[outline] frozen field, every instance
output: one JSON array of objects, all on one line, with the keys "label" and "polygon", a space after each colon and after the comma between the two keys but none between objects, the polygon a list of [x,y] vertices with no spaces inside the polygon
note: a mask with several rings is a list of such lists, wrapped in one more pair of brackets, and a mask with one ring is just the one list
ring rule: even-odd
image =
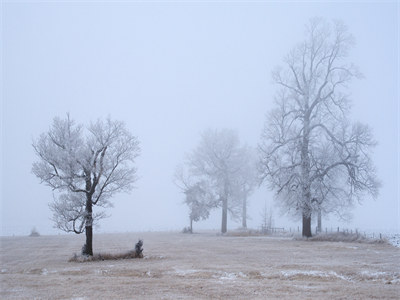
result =
[{"label": "frozen field", "polygon": [[297,241],[287,238],[261,237],[237,237],[219,236],[214,233],[205,233],[192,235],[176,233],[129,233],[94,235],[94,252],[117,253],[132,249],[139,238],[144,238],[144,259],[138,259],[79,263],[75,262],[67,262],[74,252],[79,253],[85,236],[1,237],[1,299],[180,299],[184,298],[199,299],[267,299],[400,299],[400,249],[386,244],[369,244]]}]

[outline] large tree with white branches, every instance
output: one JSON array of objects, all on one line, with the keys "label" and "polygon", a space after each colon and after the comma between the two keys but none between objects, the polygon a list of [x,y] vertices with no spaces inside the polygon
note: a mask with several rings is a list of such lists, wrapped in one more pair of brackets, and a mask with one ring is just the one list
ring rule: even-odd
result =
[{"label": "large tree with white branches", "polygon": [[135,158],[140,154],[138,139],[127,130],[124,123],[110,119],[100,120],[85,127],[78,125],[67,115],[66,119],[55,118],[48,132],[42,134],[33,144],[34,149],[38,157],[38,161],[33,164],[32,171],[41,181],[52,189],[54,193],[54,202],[49,205],[55,215],[53,217],[56,227],[67,232],[86,233],[86,243],[82,252],[87,255],[93,255],[93,227],[94,221],[105,216],[103,211],[93,213],[93,207],[97,206],[105,208],[113,204],[109,201],[116,193],[129,191],[136,180]]},{"label": "large tree with white branches", "polygon": [[302,218],[302,234],[307,237],[311,236],[311,215],[321,210],[325,213],[342,212],[357,199],[361,202],[362,196],[366,193],[376,197],[380,186],[371,158],[371,151],[375,144],[369,126],[358,123],[352,124],[349,119],[350,109],[348,94],[348,86],[352,79],[360,77],[358,70],[353,64],[347,62],[349,51],[355,41],[342,22],[330,22],[316,18],[311,20],[306,28],[306,39],[292,49],[284,60],[284,66],[276,69],[273,73],[273,80],[279,88],[276,94],[275,107],[269,112],[262,135],[262,140],[259,146],[261,158],[260,167],[262,178],[275,193],[276,198],[285,209]]}]

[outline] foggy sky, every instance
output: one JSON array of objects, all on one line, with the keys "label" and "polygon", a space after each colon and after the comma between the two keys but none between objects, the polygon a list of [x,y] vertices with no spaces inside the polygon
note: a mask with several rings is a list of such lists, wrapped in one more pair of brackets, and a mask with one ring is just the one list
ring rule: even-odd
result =
[{"label": "foggy sky", "polygon": [[[140,139],[142,154],[137,160],[139,180],[135,183],[136,189],[129,194],[118,194],[113,198],[114,208],[108,210],[110,217],[102,221],[96,232],[160,230],[179,230],[188,225],[188,210],[183,204],[183,196],[173,182],[174,169],[197,144],[202,131],[208,128],[237,128],[242,142],[255,147],[259,141],[267,111],[272,108],[276,87],[272,84],[271,73],[293,46],[304,39],[304,25],[314,16],[343,20],[357,40],[350,58],[360,69],[365,78],[351,83],[352,119],[371,125],[378,144],[373,157],[383,186],[377,200],[367,199],[353,210],[354,218],[344,226],[351,228],[400,229],[399,177],[399,5],[396,1],[339,3],[253,2],[129,2],[6,2],[2,4],[2,39],[1,180],[1,235],[28,234],[34,225],[41,234],[55,234],[48,204],[52,199],[51,189],[43,184],[31,173],[31,166],[36,159],[31,142],[49,128],[55,116],[65,117],[67,111],[80,124],[108,116],[125,122],[130,131]],[[266,200],[268,208],[273,207],[273,193],[262,187],[250,199],[248,227],[257,228],[261,223],[261,211]],[[220,228],[220,211],[216,210],[209,221],[195,223],[193,228]],[[276,227],[301,226],[274,210]],[[323,219],[323,226],[343,226],[342,222],[332,215],[329,220]],[[228,220],[228,230],[240,226]]]}]

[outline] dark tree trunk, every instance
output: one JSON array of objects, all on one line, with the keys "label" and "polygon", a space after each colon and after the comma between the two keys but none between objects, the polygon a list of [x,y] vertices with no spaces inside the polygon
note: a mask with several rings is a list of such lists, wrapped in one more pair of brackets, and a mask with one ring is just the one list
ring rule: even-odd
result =
[{"label": "dark tree trunk", "polygon": [[[86,240],[85,248],[84,249],[83,254],[93,256],[93,208],[92,195],[90,194],[86,194],[86,220],[85,224]],[[87,189],[89,184],[87,181],[86,184]]]},{"label": "dark tree trunk", "polygon": [[319,208],[318,211],[318,219],[317,230],[320,234],[322,231],[322,215],[321,208]]},{"label": "dark tree trunk", "polygon": [[246,229],[247,229],[247,200],[245,196],[244,196],[243,200],[242,215],[242,227]]},{"label": "dark tree trunk", "polygon": [[312,212],[311,205],[311,199],[310,186],[306,186],[303,191],[303,199],[302,220],[302,236],[307,238],[312,236],[311,227],[311,210]]},{"label": "dark tree trunk", "polygon": [[93,227],[92,208],[92,201],[88,199],[86,203],[86,222],[85,229],[86,237],[85,252],[84,254],[88,255],[93,256]]},{"label": "dark tree trunk", "polygon": [[193,220],[194,219],[190,218],[190,233],[193,233]]},{"label": "dark tree trunk", "polygon": [[84,254],[91,256],[93,256],[93,242],[92,244],[93,238],[93,231],[92,226],[87,226],[85,227],[86,233],[86,237],[85,252]]},{"label": "dark tree trunk", "polygon": [[222,233],[226,233],[227,231],[227,201],[227,197],[225,197],[223,198],[222,211],[222,218],[221,231]]},{"label": "dark tree trunk", "polygon": [[[93,256],[93,214],[92,209],[93,205],[92,198],[92,192],[88,192],[86,195],[86,218],[85,227],[86,239],[86,243],[84,247],[84,252],[83,254],[91,256]],[[92,184],[90,174],[90,172],[88,176],[87,174],[86,183],[86,191],[91,191],[92,189]]]},{"label": "dark tree trunk", "polygon": [[311,215],[309,216],[306,215],[308,214],[303,214],[302,223],[302,236],[306,237],[310,237],[312,236],[311,229]]}]

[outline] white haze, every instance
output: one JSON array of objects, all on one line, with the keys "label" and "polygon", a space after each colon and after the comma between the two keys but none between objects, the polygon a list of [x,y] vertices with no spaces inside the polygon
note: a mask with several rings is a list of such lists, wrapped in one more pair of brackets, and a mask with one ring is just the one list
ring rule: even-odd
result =
[{"label": "white haze", "polygon": [[[117,232],[157,230],[179,230],[188,225],[188,210],[183,204],[183,196],[173,182],[174,169],[198,143],[200,133],[207,128],[237,128],[241,140],[251,146],[257,146],[267,111],[272,107],[276,86],[272,85],[271,72],[296,43],[303,40],[304,25],[314,16],[343,20],[357,40],[350,58],[359,67],[365,78],[350,84],[353,118],[371,126],[378,145],[373,156],[383,186],[377,200],[367,199],[353,210],[354,218],[346,224],[332,216],[323,220],[323,227],[400,230],[399,177],[399,22],[400,11],[398,2],[340,2],[336,3],[270,2],[155,2],[62,2],[36,1],[20,2],[4,1],[2,5],[2,42],[1,178],[1,235],[28,234],[34,226],[42,234],[55,234],[48,205],[52,200],[52,192],[31,173],[32,162],[36,160],[31,141],[48,129],[55,116],[64,117],[68,111],[77,122],[85,123],[109,116],[124,122],[141,143],[142,153],[138,160],[138,179],[134,192],[116,195],[109,219],[102,220],[97,232]],[[248,227],[256,228],[261,225],[261,212],[267,200],[267,208],[273,207],[272,193],[262,187],[250,199]],[[193,224],[195,229],[220,228],[220,210],[214,212],[209,220]],[[302,224],[280,215],[278,209],[274,209],[275,227],[296,227]],[[228,230],[240,225],[228,220]]]}]

